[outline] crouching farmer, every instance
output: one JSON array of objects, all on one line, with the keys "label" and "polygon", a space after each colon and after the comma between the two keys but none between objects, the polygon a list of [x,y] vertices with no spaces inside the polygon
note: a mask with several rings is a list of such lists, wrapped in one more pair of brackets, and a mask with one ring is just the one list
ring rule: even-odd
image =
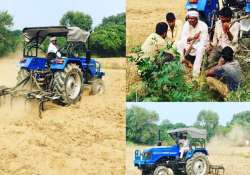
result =
[{"label": "crouching farmer", "polygon": [[156,26],[155,33],[150,34],[142,45],[141,48],[143,54],[142,58],[150,58],[151,61],[155,63],[156,63],[160,60],[157,60],[157,56],[160,52],[161,51],[165,51],[163,52],[164,58],[165,58],[161,64],[162,64],[165,62],[166,62],[170,61],[174,59],[172,53],[166,48],[168,41],[166,38],[168,29],[168,25],[164,22],[159,22]]},{"label": "crouching farmer", "polygon": [[177,44],[177,49],[181,56],[182,62],[183,63],[188,67],[192,68],[193,74],[193,78],[198,78],[200,71],[202,60],[206,46],[208,42],[208,28],[206,24],[200,20],[199,19],[199,15],[198,11],[194,10],[191,10],[187,12],[187,21],[185,22],[182,30],[181,39]]},{"label": "crouching farmer", "polygon": [[237,90],[241,80],[241,68],[239,62],[233,58],[234,52],[231,47],[226,46],[223,50],[222,50],[220,58],[217,64],[213,67],[206,71],[207,80],[208,86],[216,90],[224,97],[231,91],[233,91]]}]

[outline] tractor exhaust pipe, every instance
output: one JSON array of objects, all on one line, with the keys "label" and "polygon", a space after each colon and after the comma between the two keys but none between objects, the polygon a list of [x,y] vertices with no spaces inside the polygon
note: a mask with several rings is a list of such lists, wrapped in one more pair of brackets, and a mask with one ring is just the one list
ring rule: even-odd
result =
[{"label": "tractor exhaust pipe", "polygon": [[159,128],[158,133],[158,141],[157,146],[162,146],[161,137],[161,133]]}]

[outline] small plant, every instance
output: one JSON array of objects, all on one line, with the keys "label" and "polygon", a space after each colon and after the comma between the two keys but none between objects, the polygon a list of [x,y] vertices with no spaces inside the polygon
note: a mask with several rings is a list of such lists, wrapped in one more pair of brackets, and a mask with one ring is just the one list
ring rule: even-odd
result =
[{"label": "small plant", "polygon": [[128,57],[128,61],[136,63],[138,69],[138,73],[141,78],[141,82],[137,82],[137,84],[132,88],[127,97],[127,101],[134,101],[136,96],[136,101],[199,101],[208,101],[210,97],[207,91],[207,87],[203,85],[196,81],[187,82],[185,77],[186,73],[184,67],[180,62],[180,56],[175,48],[171,45],[167,44],[165,48],[161,50],[152,58],[143,58],[143,53],[139,47],[133,48],[133,55]]}]

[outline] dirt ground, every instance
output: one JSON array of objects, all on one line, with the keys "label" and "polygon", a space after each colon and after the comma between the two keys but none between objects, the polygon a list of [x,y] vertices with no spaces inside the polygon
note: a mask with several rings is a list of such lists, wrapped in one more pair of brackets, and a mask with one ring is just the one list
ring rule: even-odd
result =
[{"label": "dirt ground", "polygon": [[[125,174],[125,116],[125,66],[125,59],[114,59],[99,60],[105,65],[109,65],[108,69],[104,69],[106,74],[104,80],[106,88],[105,94],[94,96],[83,96],[80,102],[74,105],[67,107],[63,107],[49,103],[44,106],[46,110],[43,114],[41,119],[38,118],[38,107],[36,102],[25,102],[24,99],[16,99],[12,100],[12,105],[9,97],[1,97],[0,102],[0,116],[1,120],[0,125],[0,175],[81,175],[86,174],[90,175],[101,174],[109,175],[118,174]],[[17,71],[17,59],[13,59],[11,55],[10,58],[0,59],[0,84],[11,86],[15,84],[15,79]],[[114,64],[120,65],[120,69],[111,69]]]},{"label": "dirt ground", "polygon": [[[240,147],[232,146],[227,144],[215,142],[208,144],[209,160],[211,164],[223,165],[225,168],[225,175],[249,175],[250,169],[249,165],[250,163],[250,147]],[[136,168],[133,165],[134,151],[137,149],[142,149],[146,148],[142,146],[128,145],[127,144],[126,153],[127,156],[126,161],[126,175],[140,175],[141,172]]]},{"label": "dirt ground", "polygon": [[[185,9],[185,5],[187,1],[188,0],[175,0],[177,1],[169,0],[127,0],[126,19],[126,29],[127,53],[130,53],[131,48],[141,44],[145,40],[148,35],[155,31],[155,25],[159,22],[164,22],[166,21],[165,16],[167,12],[171,12],[175,13],[177,19],[184,21],[186,11]],[[220,4],[222,4],[222,1],[220,0]]]},{"label": "dirt ground", "polygon": [[131,49],[132,48],[142,43],[150,33],[154,32],[156,23],[161,22],[161,21],[165,22],[165,16],[167,12],[174,12],[178,20],[179,19],[184,19],[185,13],[185,0],[180,0],[176,1],[170,0],[127,0],[126,23],[126,33],[127,49],[127,53],[129,53]]}]

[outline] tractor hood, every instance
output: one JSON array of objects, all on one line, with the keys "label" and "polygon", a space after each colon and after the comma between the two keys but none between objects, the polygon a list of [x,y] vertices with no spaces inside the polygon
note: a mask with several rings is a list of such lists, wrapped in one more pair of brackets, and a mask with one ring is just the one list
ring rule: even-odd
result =
[{"label": "tractor hood", "polygon": [[141,150],[136,150],[135,152],[134,161],[134,165],[140,167],[147,165],[154,165],[155,163],[155,162],[164,157],[177,157],[179,154],[179,147],[176,145],[171,146],[165,147],[165,146],[149,148],[143,150],[143,152],[139,151]]},{"label": "tractor hood", "polygon": [[143,150],[144,154],[146,152],[151,152],[152,154],[156,154],[160,153],[161,154],[176,155],[176,153],[179,153],[179,147],[176,145],[172,145],[174,146],[161,146],[157,147],[149,148]]},{"label": "tractor hood", "polygon": [[67,40],[73,42],[86,42],[89,37],[90,33],[91,32],[85,31],[83,30],[78,27],[74,27],[58,26],[51,26],[49,27],[34,27],[24,28],[23,31],[23,35],[25,39],[26,42],[37,41],[39,45],[40,44],[42,43],[44,39],[48,36],[53,37],[51,36],[62,37],[67,37]]}]

